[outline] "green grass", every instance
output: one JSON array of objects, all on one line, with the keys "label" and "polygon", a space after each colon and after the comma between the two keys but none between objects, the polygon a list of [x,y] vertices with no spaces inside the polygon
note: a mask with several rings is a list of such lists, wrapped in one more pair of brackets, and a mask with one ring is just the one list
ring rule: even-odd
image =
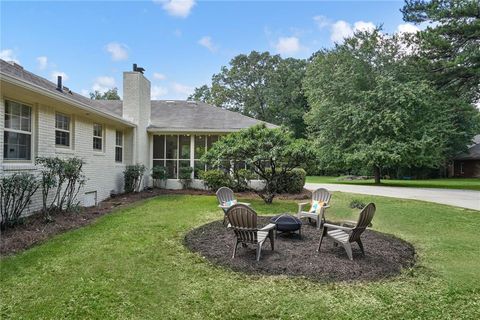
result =
[{"label": "green grass", "polygon": [[[329,219],[352,218],[357,211],[347,207],[353,198],[366,202],[375,201],[378,209],[373,222],[376,230],[394,234],[414,244],[418,254],[418,267],[404,271],[399,277],[375,282],[317,283],[303,279],[278,276],[249,276],[212,265],[200,256],[187,250],[182,243],[184,235],[192,228],[220,218],[222,214],[216,207],[216,199],[211,196],[162,196],[122,209],[99,219],[92,225],[60,235],[45,243],[15,256],[1,259],[0,288],[1,319],[30,319],[34,318],[159,319],[378,319],[478,319],[480,315],[480,263],[479,246],[480,214],[474,211],[423,202],[338,193],[334,194],[328,214]],[[251,203],[261,215],[296,210],[295,202],[278,201],[268,206],[255,199]]]},{"label": "green grass", "polygon": [[[381,180],[381,185],[384,186],[407,187],[428,188],[462,189],[480,191],[480,178],[448,178],[446,179],[436,179],[414,180]],[[322,183],[345,184],[370,185],[375,185],[373,179],[365,180],[343,181],[337,180],[342,177],[326,176],[308,176],[306,180],[307,183]]]}]

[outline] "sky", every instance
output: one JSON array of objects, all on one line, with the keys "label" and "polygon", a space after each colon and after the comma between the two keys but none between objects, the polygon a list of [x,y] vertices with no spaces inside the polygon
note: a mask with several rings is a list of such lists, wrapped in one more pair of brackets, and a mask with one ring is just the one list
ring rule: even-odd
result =
[{"label": "sky", "polygon": [[122,93],[122,71],[131,71],[133,62],[146,69],[145,76],[152,82],[152,99],[186,99],[195,87],[210,83],[212,74],[219,72],[236,55],[253,51],[266,51],[286,57],[307,58],[319,49],[332,47],[335,42],[340,43],[355,30],[367,30],[381,25],[386,33],[415,31],[417,27],[403,22],[400,10],[404,1],[209,1],[187,0],[156,0],[152,1],[49,1],[0,1],[0,58],[17,62],[26,69],[55,82],[57,75],[63,75],[65,86],[76,92],[86,95],[95,90],[103,91],[116,86]]}]

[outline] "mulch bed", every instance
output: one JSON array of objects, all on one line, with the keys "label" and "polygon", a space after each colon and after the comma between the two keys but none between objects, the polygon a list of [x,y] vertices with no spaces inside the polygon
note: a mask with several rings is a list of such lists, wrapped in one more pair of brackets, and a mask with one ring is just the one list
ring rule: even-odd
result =
[{"label": "mulch bed", "polygon": [[[22,224],[1,232],[0,239],[0,256],[4,256],[17,253],[43,242],[52,237],[58,234],[63,233],[69,230],[76,229],[89,224],[99,217],[109,213],[118,207],[129,205],[137,201],[162,195],[188,194],[189,195],[215,195],[213,191],[197,190],[176,190],[156,189],[147,190],[137,193],[123,194],[107,199],[96,206],[97,207],[85,208],[80,212],[76,213],[62,213],[54,216],[55,223],[45,223],[44,219],[41,213],[35,213],[27,217]],[[308,190],[304,190],[301,194],[289,195],[289,194],[277,196],[277,199],[297,200],[310,198],[311,194]],[[259,197],[251,192],[236,193],[238,198]]]},{"label": "mulch bed", "polygon": [[[341,245],[334,247],[332,239],[324,238],[320,253],[316,252],[320,235],[319,231],[313,226],[306,223],[302,226],[302,237],[300,238],[297,233],[279,233],[275,241],[275,251],[271,251],[268,238],[263,246],[260,262],[255,262],[255,248],[251,246],[244,248],[239,244],[236,257],[232,259],[234,240],[234,234],[223,226],[221,220],[203,225],[189,232],[186,236],[184,241],[186,246],[191,250],[198,253],[214,264],[226,267],[238,272],[253,274],[301,276],[317,281],[325,282],[363,280],[378,280],[398,275],[403,269],[413,267],[415,260],[415,251],[412,245],[396,237],[371,230],[367,230],[363,233],[362,238],[366,253],[364,257],[356,244],[352,244],[354,261],[349,260],[344,249]],[[259,226],[268,224],[269,217],[259,217]]]}]

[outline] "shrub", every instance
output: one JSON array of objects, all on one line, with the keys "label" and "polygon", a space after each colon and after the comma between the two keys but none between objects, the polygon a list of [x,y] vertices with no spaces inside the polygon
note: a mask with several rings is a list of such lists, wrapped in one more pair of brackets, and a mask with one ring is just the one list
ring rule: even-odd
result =
[{"label": "shrub", "polygon": [[288,172],[297,167],[306,167],[317,158],[316,150],[309,141],[300,139],[295,139],[291,133],[284,128],[277,128],[271,129],[267,128],[265,124],[258,125],[229,134],[218,141],[202,156],[202,161],[213,167],[219,168],[226,158],[229,162],[238,163],[244,163],[265,183],[261,190],[256,191],[259,196],[267,203],[271,203],[278,192],[278,182],[284,178]]},{"label": "shrub", "polygon": [[131,165],[127,166],[124,172],[124,189],[126,193],[134,192],[138,192],[140,189],[144,174],[146,169],[144,165],[140,164],[135,164],[137,165]]},{"label": "shrub", "polygon": [[353,199],[350,203],[350,208],[354,209],[357,208],[355,209],[360,209],[360,210],[364,208],[366,205],[365,203],[358,199]]},{"label": "shrub", "polygon": [[233,173],[233,179],[231,179],[231,184],[233,191],[238,192],[240,192],[245,191],[249,189],[248,183],[254,178],[254,174],[249,170],[245,169],[238,169],[240,170],[235,170]]},{"label": "shrub", "polygon": [[160,186],[160,182],[165,182],[167,179],[167,172],[165,167],[161,166],[154,166],[152,169],[152,171],[151,176],[154,181],[154,186],[158,187]]},{"label": "shrub", "polygon": [[192,181],[192,176],[193,168],[191,167],[180,167],[179,174],[179,179],[184,189],[188,189],[189,188]]},{"label": "shrub", "polygon": [[305,184],[306,178],[306,170],[299,168],[295,168],[290,171],[287,171],[285,175],[280,178],[278,182],[278,193],[286,193],[297,194],[302,192]]},{"label": "shrub", "polygon": [[[37,157],[35,163],[42,165],[41,177],[43,210],[46,220],[51,222],[51,213],[55,211],[61,211],[63,210],[70,211],[76,208],[79,203],[76,199],[81,187],[85,184],[86,180],[83,174],[83,169],[84,161],[77,157],[62,159],[58,157]],[[57,188],[53,197],[49,202],[49,195],[53,188]]]},{"label": "shrub", "polygon": [[0,225],[1,229],[5,229],[18,223],[22,213],[26,207],[30,204],[32,196],[33,196],[39,187],[39,182],[33,174],[27,173],[14,173],[14,174],[0,178],[0,211],[2,220]]},{"label": "shrub", "polygon": [[224,186],[231,188],[233,187],[233,180],[231,176],[227,174],[222,170],[208,170],[200,173],[200,177],[204,182],[208,189],[215,191]]}]

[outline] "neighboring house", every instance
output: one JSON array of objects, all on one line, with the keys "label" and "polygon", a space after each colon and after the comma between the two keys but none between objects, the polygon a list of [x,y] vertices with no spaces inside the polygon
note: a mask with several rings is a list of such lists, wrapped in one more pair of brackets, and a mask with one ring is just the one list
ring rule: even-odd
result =
[{"label": "neighboring house", "polygon": [[[36,156],[58,156],[62,157],[77,156],[85,160],[84,172],[88,181],[79,196],[81,203],[86,206],[94,205],[112,194],[123,192],[123,172],[126,166],[132,164],[144,164],[147,168],[143,186],[152,185],[149,175],[154,165],[166,166],[168,173],[167,188],[181,188],[178,178],[179,167],[195,167],[193,175],[197,179],[199,170],[205,169],[205,165],[199,161],[204,152],[222,135],[261,123],[257,120],[207,104],[188,101],[151,101],[150,83],[143,74],[143,69],[135,67],[133,71],[123,73],[123,101],[92,100],[76,93],[63,86],[61,76],[56,84],[23,69],[20,65],[0,59],[0,146],[0,175],[22,171],[37,172],[34,162]],[[40,208],[40,196],[32,203],[31,210]],[[192,186],[203,187],[202,181],[195,179]]]},{"label": "neighboring house", "polygon": [[473,143],[466,152],[460,154],[455,157],[453,161],[453,177],[480,178],[480,134],[474,137]]}]

